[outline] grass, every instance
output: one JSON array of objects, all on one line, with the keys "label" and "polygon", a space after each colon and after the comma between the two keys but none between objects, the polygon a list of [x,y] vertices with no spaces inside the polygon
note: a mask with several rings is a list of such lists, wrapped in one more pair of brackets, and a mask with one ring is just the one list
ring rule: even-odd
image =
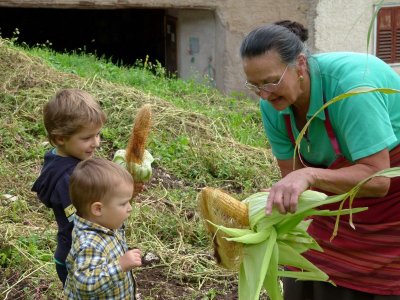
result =
[{"label": "grass", "polygon": [[236,93],[228,97],[221,97],[221,94],[215,89],[210,88],[193,80],[184,81],[173,78],[167,77],[164,69],[159,63],[153,64],[147,61],[138,61],[135,67],[131,68],[117,66],[108,60],[104,59],[99,59],[93,54],[88,54],[84,53],[72,55],[65,53],[59,53],[52,51],[45,47],[38,47],[32,50],[33,54],[43,58],[54,67],[64,72],[69,72],[87,78],[99,77],[115,83],[136,87],[146,93],[160,97],[172,103],[177,107],[187,110],[200,113],[214,119],[220,119],[223,113],[225,117],[221,125],[226,127],[225,129],[240,142],[258,147],[266,147],[266,142],[263,131],[259,131],[257,127],[259,124],[259,110],[254,108],[257,106],[247,104],[243,108],[243,102],[253,102],[242,94]]},{"label": "grass", "polygon": [[[14,40],[0,39],[0,294],[1,299],[62,299],[62,293],[52,260],[57,230],[52,212],[42,205],[30,190],[40,171],[44,153],[49,150],[41,117],[41,107],[58,90],[64,88],[81,88],[94,95],[107,114],[108,119],[102,132],[102,145],[97,155],[111,159],[117,149],[125,148],[137,109],[147,102],[152,105],[154,122],[147,147],[154,157],[154,178],[147,186],[147,190],[140,195],[133,215],[128,221],[127,239],[131,245],[157,254],[160,258],[159,264],[136,271],[144,300],[157,299],[158,289],[164,292],[164,299],[225,299],[236,284],[236,275],[221,269],[215,265],[209,239],[197,212],[196,196],[201,187],[210,186],[225,189],[240,199],[272,184],[278,177],[278,171],[265,139],[257,104],[242,95],[225,96],[215,90],[195,82],[166,77],[163,68],[143,62],[132,68],[119,67],[89,54],[59,54],[44,47],[32,48],[17,46]],[[151,278],[158,282],[152,288]]]}]

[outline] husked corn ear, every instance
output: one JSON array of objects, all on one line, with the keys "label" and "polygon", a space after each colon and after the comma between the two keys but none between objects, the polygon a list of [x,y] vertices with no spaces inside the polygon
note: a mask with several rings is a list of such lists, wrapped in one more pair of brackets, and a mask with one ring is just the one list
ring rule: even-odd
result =
[{"label": "husked corn ear", "polygon": [[232,225],[233,228],[241,228],[249,226],[248,205],[232,197],[226,193],[220,190],[207,187],[202,189],[200,193],[199,201],[200,205],[200,209],[207,213],[208,216],[216,217],[220,221],[223,223],[217,223],[225,226]]},{"label": "husked corn ear", "polygon": [[230,236],[216,227],[212,224],[219,224],[227,227],[238,228],[249,228],[248,211],[247,204],[242,203],[229,195],[220,190],[207,187],[202,189],[198,196],[198,202],[200,213],[204,221],[205,228],[210,234],[213,240],[214,254],[218,264],[225,268],[233,270],[238,270],[242,259],[242,252],[243,244],[235,242],[229,241],[226,238]]},{"label": "husked corn ear", "polygon": [[151,127],[151,107],[149,104],[145,104],[138,110],[126,149],[121,149],[116,152],[112,160],[127,169],[134,179],[137,191],[142,190],[142,183],[147,182],[152,178],[152,169],[151,164],[154,160],[150,152],[145,149],[147,140]]},{"label": "husked corn ear", "polygon": [[146,142],[148,136],[151,128],[151,119],[152,115],[151,110],[151,104],[145,104],[137,112],[133,127],[126,151],[126,159],[129,167],[129,163],[133,162],[137,164],[141,164],[142,163],[145,150]]}]

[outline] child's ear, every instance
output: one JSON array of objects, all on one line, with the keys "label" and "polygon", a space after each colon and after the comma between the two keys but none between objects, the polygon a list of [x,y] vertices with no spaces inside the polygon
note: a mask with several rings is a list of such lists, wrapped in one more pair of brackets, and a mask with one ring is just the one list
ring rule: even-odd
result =
[{"label": "child's ear", "polygon": [[100,202],[93,202],[90,207],[90,210],[93,215],[97,217],[98,217],[102,216],[102,212],[103,204]]},{"label": "child's ear", "polygon": [[55,135],[53,139],[55,144],[56,145],[60,146],[64,145],[66,137],[61,135]]}]

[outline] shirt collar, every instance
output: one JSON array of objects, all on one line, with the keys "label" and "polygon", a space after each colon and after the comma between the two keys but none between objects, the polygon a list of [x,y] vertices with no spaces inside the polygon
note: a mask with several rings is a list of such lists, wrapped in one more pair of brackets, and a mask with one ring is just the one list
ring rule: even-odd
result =
[{"label": "shirt collar", "polygon": [[74,226],[79,230],[85,230],[89,229],[102,232],[109,235],[113,235],[115,234],[114,230],[107,228],[95,223],[88,220],[80,217],[76,214],[75,213],[74,222]]}]

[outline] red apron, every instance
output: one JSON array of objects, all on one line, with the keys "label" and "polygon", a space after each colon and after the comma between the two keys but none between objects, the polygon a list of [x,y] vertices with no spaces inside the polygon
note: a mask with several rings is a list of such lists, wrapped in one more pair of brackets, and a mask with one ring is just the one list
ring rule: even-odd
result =
[{"label": "red apron", "polygon": [[[314,216],[308,231],[323,249],[324,253],[312,250],[304,253],[305,257],[325,272],[336,285],[373,294],[388,295],[400,295],[400,177],[391,178],[391,185],[387,196],[380,198],[355,198],[352,207],[368,207],[367,211],[353,214],[353,222],[355,226],[354,231],[349,224],[349,216],[341,216],[339,226],[338,235],[330,242],[330,238],[333,233],[336,217]],[[331,125],[327,109],[325,109],[325,127],[338,158],[327,169],[335,169],[352,165],[342,155],[333,129]],[[400,166],[400,145],[390,151],[391,167]],[[289,136],[293,144],[295,143],[289,115],[285,115],[285,121]],[[319,209],[338,209],[340,204],[333,204],[319,207]]]}]

